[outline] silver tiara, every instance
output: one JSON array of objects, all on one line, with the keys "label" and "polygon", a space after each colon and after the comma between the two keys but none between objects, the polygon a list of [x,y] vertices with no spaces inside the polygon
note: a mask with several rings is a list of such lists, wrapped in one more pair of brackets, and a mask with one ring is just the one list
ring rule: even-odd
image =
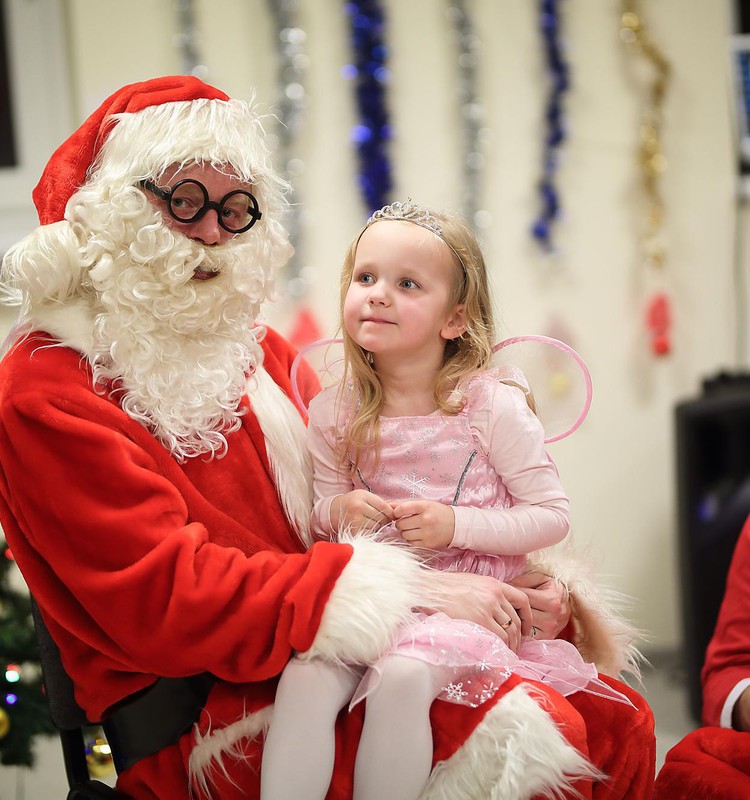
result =
[{"label": "silver tiara", "polygon": [[428,210],[419,205],[412,202],[410,197],[404,202],[394,202],[374,212],[367,221],[366,227],[379,220],[401,220],[408,221],[427,229],[442,238],[443,228],[438,219]]}]

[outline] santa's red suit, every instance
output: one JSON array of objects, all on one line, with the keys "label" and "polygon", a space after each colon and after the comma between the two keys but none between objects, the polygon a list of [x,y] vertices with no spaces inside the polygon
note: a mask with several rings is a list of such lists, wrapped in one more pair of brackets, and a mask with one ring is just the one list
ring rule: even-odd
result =
[{"label": "santa's red suit", "polygon": [[732,730],[732,707],[738,696],[750,683],[750,518],[745,524],[736,545],[727,579],[726,588],[714,633],[708,648],[702,673],[703,697],[703,727],[689,734],[669,751],[657,780],[657,796],[662,800],[712,800],[718,798],[729,800],[744,800],[750,796],[750,732]]},{"label": "santa's red suit", "polygon": [[[119,776],[118,788],[136,800],[187,800],[192,789],[225,800],[258,798],[262,733],[271,713],[276,679],[293,651],[363,663],[374,660],[413,609],[427,605],[422,567],[410,552],[366,540],[345,544],[318,543],[304,553],[287,517],[294,516],[295,468],[283,457],[303,448],[293,429],[303,426],[301,409],[294,410],[289,375],[294,352],[282,338],[268,330],[241,403],[240,427],[226,434],[222,451],[189,457],[164,444],[168,439],[135,404],[127,382],[111,372],[119,346],[106,349],[109,319],[99,306],[124,282],[112,253],[100,257],[108,231],[93,237],[83,223],[87,172],[105,136],[110,153],[132,158],[131,121],[152,106],[202,99],[202,124],[212,125],[227,97],[194,79],[176,77],[126,87],[86,121],[52,162],[35,196],[43,225],[37,250],[22,247],[10,254],[5,267],[26,297],[24,331],[0,364],[0,523],[74,683],[78,702],[97,721],[161,679],[210,674],[216,679],[197,723],[175,742],[137,761]],[[639,695],[612,679],[637,708],[582,693],[566,697],[512,676],[492,699],[475,709],[436,701],[432,710],[435,767],[423,798],[530,798],[540,795],[649,799],[652,791],[655,751],[652,714]],[[362,720],[360,708],[339,718],[335,769],[329,799],[351,798],[353,764]],[[260,167],[253,178],[265,217],[246,239],[258,243],[257,258],[273,258],[273,206],[267,177]],[[135,284],[136,307],[159,293],[161,277],[140,250],[141,236],[128,253],[140,277]],[[124,219],[143,199],[112,164],[103,159],[89,181],[120,185]],[[567,573],[578,624],[593,613],[586,596],[595,589]],[[255,293],[254,274],[237,273],[231,284]],[[591,645],[589,657],[622,665],[622,658]],[[72,244],[55,264],[55,236]],[[151,136],[149,152],[159,152],[161,139]],[[209,285],[220,287],[231,279],[223,274]],[[86,252],[81,268],[70,253]],[[303,394],[314,390],[313,381],[303,381]],[[180,150],[171,161],[178,164],[188,156]],[[120,203],[109,187],[101,196]],[[271,423],[285,409],[282,425]]]}]

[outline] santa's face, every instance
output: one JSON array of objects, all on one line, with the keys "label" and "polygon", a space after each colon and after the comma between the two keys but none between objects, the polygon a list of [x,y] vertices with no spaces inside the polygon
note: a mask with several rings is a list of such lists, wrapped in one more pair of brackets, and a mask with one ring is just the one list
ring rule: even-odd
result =
[{"label": "santa's face", "polygon": [[[175,166],[167,171],[158,182],[158,188],[169,195],[174,187],[186,180],[196,181],[204,187],[208,195],[208,200],[216,205],[211,207],[197,219],[187,222],[176,219],[174,214],[170,213],[168,200],[152,191],[146,190],[146,195],[150,202],[160,211],[164,222],[168,227],[201,244],[211,246],[224,244],[236,235],[219,224],[220,205],[225,198],[239,191],[252,192],[252,186],[241,181],[230,168],[220,172],[210,164],[198,163],[179,168]],[[199,280],[210,279],[214,274],[196,271],[195,278]]]},{"label": "santa's face", "polygon": [[[101,187],[102,199],[97,203],[93,186],[91,201],[75,208],[85,262],[92,264],[87,273],[91,303],[95,312],[95,351],[90,358],[97,386],[116,385],[123,410],[146,427],[179,459],[225,451],[227,434],[239,426],[248,374],[263,361],[254,324],[260,305],[269,292],[276,259],[269,258],[263,220],[249,231],[234,236],[219,225],[214,207],[193,223],[174,221],[165,204],[159,208],[149,189],[108,193],[107,187]],[[196,164],[157,181],[157,186],[172,186],[188,177],[204,182],[210,199],[220,204],[225,195],[244,185],[225,173]]]}]

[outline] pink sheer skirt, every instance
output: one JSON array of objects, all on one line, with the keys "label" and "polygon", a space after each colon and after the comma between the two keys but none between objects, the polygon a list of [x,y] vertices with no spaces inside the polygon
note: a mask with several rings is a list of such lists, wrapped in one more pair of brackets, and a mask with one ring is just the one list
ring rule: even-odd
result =
[{"label": "pink sheer skirt", "polygon": [[363,699],[377,687],[387,658],[396,655],[418,659],[435,667],[440,677],[441,687],[437,697],[449,702],[476,707],[488,700],[511,674],[540,682],[566,696],[580,690],[631,705],[631,701],[599,679],[595,666],[584,661],[575,646],[564,640],[540,640],[524,637],[516,654],[496,635],[479,625],[465,620],[455,620],[440,612],[430,615],[422,615],[418,621],[401,632],[398,639],[365,673],[352,699],[352,706]]}]

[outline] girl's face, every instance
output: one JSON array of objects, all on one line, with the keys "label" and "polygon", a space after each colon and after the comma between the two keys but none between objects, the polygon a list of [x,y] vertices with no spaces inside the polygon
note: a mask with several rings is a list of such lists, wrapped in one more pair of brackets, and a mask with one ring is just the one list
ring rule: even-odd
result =
[{"label": "girl's face", "polygon": [[463,321],[463,306],[451,303],[455,285],[459,277],[450,249],[436,234],[411,222],[386,220],[374,223],[364,231],[358,243],[352,277],[344,302],[343,317],[344,328],[355,342],[375,356],[398,355],[434,361],[442,359],[446,340],[459,336],[465,328]]}]

